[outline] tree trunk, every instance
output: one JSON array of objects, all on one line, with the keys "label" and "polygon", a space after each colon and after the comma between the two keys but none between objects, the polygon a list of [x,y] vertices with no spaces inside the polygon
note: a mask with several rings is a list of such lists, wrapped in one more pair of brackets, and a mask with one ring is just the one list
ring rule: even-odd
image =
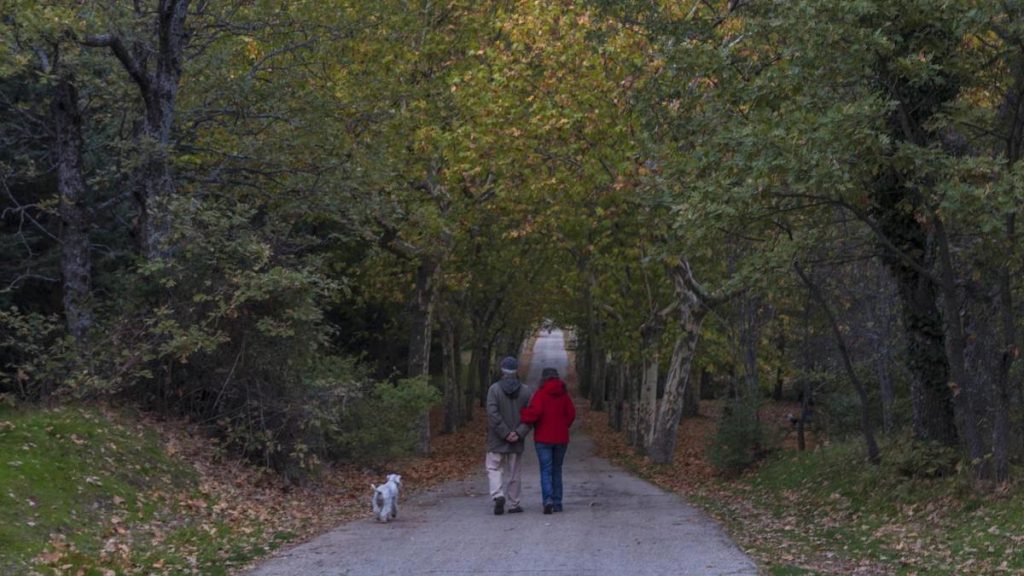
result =
[{"label": "tree trunk", "polygon": [[978,479],[989,479],[991,475],[991,465],[985,457],[986,449],[978,428],[979,406],[976,404],[980,401],[977,384],[967,369],[965,359],[967,340],[961,317],[956,285],[949,244],[942,219],[933,213],[934,228],[939,251],[940,286],[945,312],[946,345],[951,379],[950,386],[953,390],[954,407],[972,467]]},{"label": "tree trunk", "polygon": [[[1014,316],[1010,265],[1004,260],[1000,268],[998,309],[1001,322],[1001,349],[998,369],[995,381],[996,393],[993,427],[993,449],[994,479],[1001,483],[1009,480],[1010,472],[1009,462],[1010,444],[1010,377],[1014,362],[1018,354],[1016,329]],[[1016,240],[1015,227],[1015,215],[1011,213],[1005,219],[1007,244],[1011,247],[1015,245]]]},{"label": "tree trunk", "polygon": [[783,366],[785,358],[785,349],[786,345],[785,330],[785,326],[780,326],[779,333],[776,341],[777,345],[777,349],[779,356],[776,372],[775,384],[773,394],[773,398],[776,402],[780,402],[783,397],[784,384],[783,371]]},{"label": "tree trunk", "polygon": [[674,346],[663,398],[657,409],[648,439],[647,452],[654,463],[671,463],[674,457],[679,422],[682,416],[685,393],[704,317],[713,303],[723,301],[720,297],[708,295],[693,278],[688,262],[681,258],[679,262],[672,270],[676,299],[674,307],[677,314],[679,333]]},{"label": "tree trunk", "polygon": [[872,307],[872,321],[876,327],[873,337],[873,344],[875,372],[878,379],[882,413],[883,431],[887,436],[895,431],[894,413],[894,406],[896,394],[891,370],[892,364],[892,355],[891,342],[893,338],[891,300],[883,296],[889,291],[883,274],[879,274],[877,285],[875,289],[879,296],[876,300],[877,304]]},{"label": "tree trunk", "polygon": [[466,369],[463,362],[462,351],[462,332],[458,323],[454,323],[452,331],[452,360],[454,376],[456,384],[456,397],[457,421],[460,426],[465,424],[470,421],[469,409],[469,403],[467,399],[465,373]]},{"label": "tree trunk", "polygon": [[596,335],[589,351],[591,355],[589,364],[591,368],[590,381],[590,397],[591,409],[595,411],[605,411],[606,380],[606,364],[605,353],[600,344],[600,337]]},{"label": "tree trunk", "polygon": [[617,431],[622,431],[625,423],[626,418],[625,411],[627,399],[631,396],[628,391],[629,383],[629,372],[628,365],[623,359],[615,364],[615,387],[613,399],[613,407],[610,413],[610,426]]},{"label": "tree trunk", "polygon": [[486,406],[486,398],[489,387],[493,382],[491,369],[492,361],[492,347],[488,344],[480,347],[477,354],[477,367],[478,379],[476,383],[477,387],[479,406],[482,408]]},{"label": "tree trunk", "polygon": [[638,453],[642,451],[640,416],[640,396],[643,391],[643,364],[631,364],[626,372],[629,379],[626,385],[626,389],[628,394],[627,398],[629,402],[628,410],[624,414],[626,421],[625,425],[628,432],[629,443]]},{"label": "tree trunk", "polygon": [[590,354],[591,342],[591,335],[584,332],[582,336],[577,339],[577,349],[575,355],[575,362],[577,377],[577,393],[584,398],[589,400],[589,383],[591,371],[590,362],[593,356]]},{"label": "tree trunk", "polygon": [[667,464],[673,462],[677,440],[678,426],[683,414],[685,391],[689,384],[690,372],[698,341],[703,320],[707,311],[694,295],[685,295],[685,300],[679,309],[681,333],[676,341],[666,381],[665,392],[658,409],[656,421],[648,452],[652,462],[660,464]]},{"label": "tree trunk", "polygon": [[800,416],[797,423],[797,431],[798,451],[806,451],[806,422],[811,412],[810,407],[812,395],[812,389],[809,379],[804,378],[802,384],[802,393],[800,394],[801,408]]},{"label": "tree trunk", "polygon": [[737,374],[736,367],[734,362],[730,362],[727,383],[726,398],[731,399],[735,399],[739,397],[739,387],[737,384],[738,379]]},{"label": "tree trunk", "polygon": [[701,369],[700,387],[699,396],[700,400],[714,400],[715,397],[712,380],[712,375],[706,367]]},{"label": "tree trunk", "polygon": [[[861,405],[861,427],[867,449],[868,459],[872,464],[878,464],[880,460],[879,448],[875,439],[873,428],[870,418],[870,408],[866,389],[861,382],[854,368],[840,327],[820,288],[807,276],[798,263],[794,263],[795,270],[807,286],[814,298],[825,313],[833,334],[836,346],[839,352],[848,376],[858,395]],[[804,419],[803,414],[800,421]]]},{"label": "tree trunk", "polygon": [[741,336],[741,344],[743,349],[744,375],[744,389],[742,393],[743,398],[751,402],[757,401],[760,395],[758,356],[758,351],[760,336],[759,303],[757,297],[749,297],[744,299],[742,308],[743,314]]},{"label": "tree trunk", "polygon": [[[998,261],[998,297],[997,308],[1001,326],[1001,351],[995,382],[996,394],[993,419],[993,449],[994,479],[999,482],[1009,481],[1010,435],[1011,376],[1013,365],[1019,353],[1013,304],[1011,258],[1005,257]],[[1024,152],[1024,51],[1017,50],[1006,54],[1012,59],[1010,65],[1013,75],[1013,81],[1004,96],[998,119],[1005,145],[1006,173],[1012,174],[1016,164]],[[1016,209],[1005,215],[1006,249],[1005,256],[1017,254],[1018,239],[1015,230]],[[1017,393],[1020,413],[1024,414],[1024,386]],[[1009,16],[1020,18],[1020,10],[1015,7]],[[1020,38],[1012,38],[1019,43]]]},{"label": "tree trunk", "polygon": [[88,218],[84,205],[86,201],[86,186],[83,174],[82,151],[83,147],[82,118],[74,76],[70,71],[63,70],[55,84],[51,105],[51,110],[54,133],[53,155],[57,170],[57,181],[60,202],[59,211],[62,225],[60,235],[60,266],[62,279],[63,303],[67,328],[76,342],[81,343],[86,339],[93,323],[91,300],[91,263]]},{"label": "tree trunk", "polygon": [[879,342],[876,351],[875,366],[880,388],[880,395],[882,407],[883,430],[885,434],[892,434],[894,427],[893,406],[895,399],[895,393],[893,384],[889,369],[889,354],[883,343]]},{"label": "tree trunk", "polygon": [[490,351],[486,344],[491,338],[491,314],[494,310],[493,308],[483,315],[472,314],[473,338],[471,345],[471,353],[468,367],[469,373],[467,379],[466,391],[467,399],[467,422],[472,412],[471,407],[475,398],[481,408],[485,406],[487,389],[490,383],[488,369],[490,361]]},{"label": "tree trunk", "polygon": [[606,374],[606,391],[608,403],[607,419],[609,427],[615,429],[615,419],[616,419],[618,387],[620,383],[618,380],[618,363],[614,360],[606,362],[603,372]]},{"label": "tree trunk", "polygon": [[183,70],[184,52],[188,35],[185,26],[190,0],[161,0],[158,15],[159,49],[156,56],[156,65],[150,86],[149,94],[143,93],[146,111],[144,124],[143,159],[140,173],[143,197],[140,216],[141,236],[144,254],[151,260],[166,256],[170,252],[169,236],[172,231],[173,220],[169,203],[176,191],[172,173],[170,153],[172,128],[178,90]]},{"label": "tree trunk", "polygon": [[660,339],[664,328],[663,320],[654,314],[641,329],[641,354],[643,362],[639,401],[637,409],[637,423],[636,446],[640,454],[645,454],[653,435],[656,418],[657,389],[659,377],[659,366],[660,360],[659,353]]},{"label": "tree trunk", "polygon": [[682,415],[685,418],[691,418],[699,416],[700,405],[696,391],[697,386],[693,385],[688,375],[688,382],[684,389],[684,393]]},{"label": "tree trunk", "polygon": [[410,330],[408,356],[408,372],[409,377],[425,376],[429,374],[429,363],[436,290],[435,282],[440,268],[438,262],[432,258],[425,256],[420,259],[416,270],[414,295],[409,309],[410,319]]},{"label": "tree trunk", "polygon": [[[473,407],[477,392],[477,364],[476,357],[477,351],[475,346],[472,346],[469,352],[469,357],[468,361],[460,371],[464,373],[465,378],[462,391],[462,412],[466,423],[472,422],[473,418]],[[462,354],[460,350],[460,363],[462,359]]]},{"label": "tree trunk", "polygon": [[[132,179],[136,200],[139,204],[138,237],[141,253],[150,261],[162,259],[170,253],[169,237],[173,226],[170,202],[174,195],[175,189],[170,159],[171,135],[178,91],[183,71],[184,55],[189,35],[185,25],[191,0],[160,0],[156,15],[156,51],[147,51],[133,46],[132,52],[125,46],[121,37],[111,33],[89,37],[82,42],[87,46],[110,48],[139,90],[144,111],[142,127],[137,142],[141,156]],[[151,56],[155,58],[155,66],[149,66]]]},{"label": "tree trunk", "polygon": [[[911,384],[912,415],[914,434],[920,440],[933,441],[953,447],[957,442],[952,393],[949,387],[949,364],[946,354],[942,317],[937,306],[937,295],[935,287],[931,280],[903,263],[897,258],[888,258],[889,266],[895,278],[902,306],[903,323],[907,341],[908,367],[912,375]],[[925,253],[926,239],[909,213],[892,218],[911,221],[905,223],[908,229],[902,230],[918,247],[915,253]]]},{"label": "tree trunk", "polygon": [[810,381],[810,374],[815,367],[811,350],[811,319],[812,313],[809,288],[807,301],[805,300],[803,320],[803,369],[805,373],[801,380],[801,390],[799,394],[801,405],[801,410],[797,425],[797,431],[798,451],[806,451],[806,423],[810,410],[812,395],[812,387]]},{"label": "tree trunk", "polygon": [[448,434],[454,433],[462,423],[460,405],[462,396],[459,384],[459,362],[457,358],[456,340],[454,324],[448,318],[442,322],[442,352],[443,376],[444,432]]},{"label": "tree trunk", "polygon": [[602,328],[594,300],[594,290],[597,284],[596,276],[592,267],[588,267],[587,274],[587,283],[585,287],[585,297],[587,308],[587,337],[586,388],[587,396],[590,401],[591,409],[597,411],[603,411],[605,400],[605,353],[601,344]]},{"label": "tree trunk", "polygon": [[[440,265],[437,259],[424,255],[420,259],[416,272],[414,296],[410,306],[410,328],[408,358],[408,376],[429,378],[429,365],[436,292],[436,281],[440,271]],[[417,454],[428,455],[430,450],[430,420],[429,411],[419,417],[416,424],[419,436],[416,447]]]},{"label": "tree trunk", "polygon": [[[903,173],[895,160],[879,173],[872,185],[870,210],[875,215],[882,238],[883,260],[892,273],[898,288],[907,343],[908,367],[912,375],[911,394],[914,433],[918,439],[938,442],[948,446],[957,445],[957,435],[942,315],[938,309],[937,288],[930,275],[935,260],[930,223],[922,217],[924,194],[918,188],[918,173]],[[887,119],[887,132],[892,142],[888,155],[893,159],[903,143],[926,147],[942,139],[932,125],[933,117],[960,94],[960,84],[953,67],[946,65],[946,60],[953,52],[938,54],[934,74],[925,79],[907,73],[902,58],[920,55],[922,44],[952,46],[958,43],[958,32],[938,21],[934,26],[922,26],[918,19],[902,17],[893,23],[896,42],[893,49],[875,62],[876,84],[894,104]]]}]

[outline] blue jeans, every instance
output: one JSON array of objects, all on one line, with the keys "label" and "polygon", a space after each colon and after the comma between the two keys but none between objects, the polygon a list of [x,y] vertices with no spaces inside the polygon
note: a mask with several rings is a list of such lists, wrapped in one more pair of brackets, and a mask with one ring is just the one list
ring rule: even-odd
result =
[{"label": "blue jeans", "polygon": [[540,466],[540,473],[543,505],[553,504],[556,509],[561,509],[563,492],[562,477],[562,467],[568,444],[550,444],[535,442],[535,446]]}]

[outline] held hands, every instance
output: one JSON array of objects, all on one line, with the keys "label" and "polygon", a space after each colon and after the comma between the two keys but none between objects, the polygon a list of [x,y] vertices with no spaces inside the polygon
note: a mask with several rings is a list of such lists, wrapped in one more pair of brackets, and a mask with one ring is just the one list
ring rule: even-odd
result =
[{"label": "held hands", "polygon": [[514,443],[518,442],[520,438],[518,434],[514,431],[511,431],[505,438],[506,441],[510,443]]}]

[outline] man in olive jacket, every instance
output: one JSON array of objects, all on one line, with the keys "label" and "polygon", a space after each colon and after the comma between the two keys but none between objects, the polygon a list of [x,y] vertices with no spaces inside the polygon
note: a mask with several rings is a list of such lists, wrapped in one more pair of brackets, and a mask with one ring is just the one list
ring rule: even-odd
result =
[{"label": "man in olive jacket", "polygon": [[521,483],[520,465],[525,443],[525,437],[531,428],[520,421],[520,410],[528,405],[532,391],[517,379],[518,363],[514,357],[505,357],[501,363],[502,378],[489,387],[486,405],[488,421],[486,465],[490,492],[493,502],[495,515],[504,514],[507,500],[509,513],[518,513],[523,511],[520,505]]}]

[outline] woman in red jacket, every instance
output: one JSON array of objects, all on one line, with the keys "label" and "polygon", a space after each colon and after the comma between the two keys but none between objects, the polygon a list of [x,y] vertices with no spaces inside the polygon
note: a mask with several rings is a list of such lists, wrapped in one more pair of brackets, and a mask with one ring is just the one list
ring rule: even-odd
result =
[{"label": "woman in red jacket", "polygon": [[569,429],[575,418],[575,407],[568,393],[565,382],[560,379],[557,371],[553,368],[546,368],[542,371],[540,388],[534,393],[528,406],[521,410],[521,422],[534,425],[534,441],[540,465],[541,484],[544,509],[544,515],[562,511],[562,467],[569,440]]}]

